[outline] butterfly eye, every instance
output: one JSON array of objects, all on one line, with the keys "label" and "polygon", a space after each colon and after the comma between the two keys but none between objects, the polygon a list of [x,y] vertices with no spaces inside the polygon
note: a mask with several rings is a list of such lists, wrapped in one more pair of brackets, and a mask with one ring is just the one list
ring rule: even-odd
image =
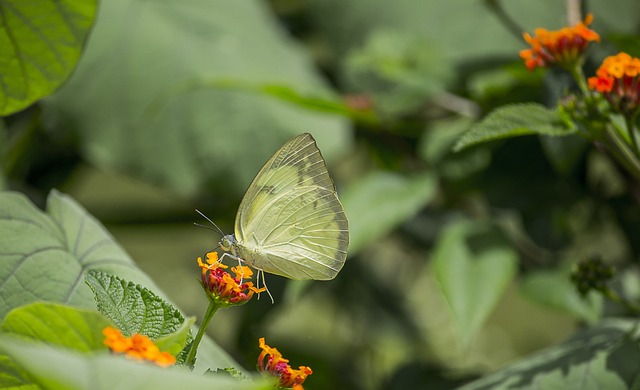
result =
[{"label": "butterfly eye", "polygon": [[225,251],[231,251],[233,245],[235,241],[235,238],[231,235],[227,235],[223,236],[219,244],[221,249]]}]

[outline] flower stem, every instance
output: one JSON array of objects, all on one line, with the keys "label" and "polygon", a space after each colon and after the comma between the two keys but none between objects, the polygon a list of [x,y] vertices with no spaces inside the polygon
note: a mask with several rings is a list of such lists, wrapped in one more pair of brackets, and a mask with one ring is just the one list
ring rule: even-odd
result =
[{"label": "flower stem", "polygon": [[636,119],[636,115],[632,115],[634,116],[625,116],[627,128],[630,134],[631,139],[634,150],[634,154],[637,156],[640,155],[640,149],[638,143],[637,134],[637,130],[635,124]]},{"label": "flower stem", "polygon": [[501,4],[500,0],[485,0],[484,2],[487,7],[493,12],[509,31],[518,39],[522,40],[522,34],[525,30],[505,11]]},{"label": "flower stem", "polygon": [[195,359],[198,347],[201,340],[205,333],[209,323],[213,316],[220,306],[215,303],[214,301],[210,300],[210,302],[202,322],[200,326],[197,334],[191,346],[185,362],[188,367],[193,367],[195,364]]},{"label": "flower stem", "polygon": [[578,61],[568,69],[575,80],[583,96],[589,96],[590,92],[587,84],[586,79],[582,70],[582,61]]},{"label": "flower stem", "polygon": [[600,289],[603,295],[612,301],[617,303],[625,307],[629,311],[634,314],[640,314],[640,306],[622,297],[614,291],[607,287],[603,287],[605,288]]},{"label": "flower stem", "polygon": [[606,126],[606,133],[608,137],[610,147],[609,149],[617,160],[627,169],[629,173],[633,175],[636,179],[640,180],[640,162],[633,151],[630,148],[628,144],[622,138],[618,132],[611,124]]}]

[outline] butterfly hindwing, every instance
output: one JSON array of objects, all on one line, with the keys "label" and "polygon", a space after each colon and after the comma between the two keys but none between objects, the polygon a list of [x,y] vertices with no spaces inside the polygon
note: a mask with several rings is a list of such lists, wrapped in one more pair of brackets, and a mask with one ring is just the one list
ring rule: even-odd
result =
[{"label": "butterfly hindwing", "polygon": [[291,189],[280,195],[273,204],[260,210],[246,228],[244,240],[240,246],[240,256],[249,262],[255,267],[264,271],[294,279],[310,279],[321,280],[332,279],[341,269],[346,258],[346,251],[348,244],[348,224],[340,203],[335,193],[317,186],[305,186]]}]

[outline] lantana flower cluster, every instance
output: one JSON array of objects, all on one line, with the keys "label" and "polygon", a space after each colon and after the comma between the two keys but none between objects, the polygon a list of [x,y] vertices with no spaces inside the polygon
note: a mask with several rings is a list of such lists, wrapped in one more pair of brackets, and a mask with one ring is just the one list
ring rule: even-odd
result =
[{"label": "lantana flower cluster", "polygon": [[[522,35],[531,48],[520,51],[520,56],[529,70],[557,65],[571,71],[577,79],[578,83],[585,83],[580,67],[584,61],[584,54],[590,43],[600,41],[600,36],[588,27],[593,21],[593,17],[590,13],[583,21],[574,26],[552,31],[540,28],[535,30],[534,36],[527,33]],[[640,104],[640,83],[638,78],[640,71],[640,59],[632,57],[626,53],[620,53],[605,59],[594,77],[590,77],[584,85],[584,91],[590,90],[602,95],[610,104],[613,111],[621,113],[630,118],[637,115]]]},{"label": "lantana flower cluster", "polygon": [[135,360],[155,363],[157,366],[166,367],[175,364],[176,358],[168,352],[162,352],[149,337],[137,333],[130,337],[124,336],[120,330],[112,327],[107,327],[102,331],[105,337],[104,344],[114,353],[119,354],[123,354],[128,358]]},{"label": "lantana flower cluster", "polygon": [[620,112],[626,114],[632,114],[636,112],[640,104],[640,84],[639,80],[640,68],[640,59],[633,57],[626,53],[622,52],[616,55],[607,57],[597,71],[595,76],[588,79],[589,88],[603,94],[608,101]]},{"label": "lantana flower cluster", "polygon": [[582,61],[582,54],[585,50],[590,42],[599,42],[601,37],[587,26],[593,22],[593,15],[589,13],[583,22],[571,27],[566,27],[559,30],[552,31],[542,28],[535,29],[533,37],[527,33],[523,34],[525,41],[530,44],[531,48],[520,51],[520,56],[525,62],[526,67],[531,70],[540,67],[545,67],[551,64],[556,64],[565,68],[569,68]]},{"label": "lantana flower cluster", "polygon": [[307,376],[312,374],[311,368],[307,366],[301,366],[297,369],[293,369],[289,364],[289,360],[284,358],[278,350],[269,346],[265,342],[265,338],[259,338],[259,345],[262,350],[258,358],[258,370],[265,374],[277,377],[279,381],[278,384],[281,388],[292,388],[296,390],[303,390],[302,384],[306,380]]},{"label": "lantana flower cluster", "polygon": [[217,252],[210,252],[206,254],[207,258],[206,263],[203,263],[202,259],[198,257],[198,264],[202,271],[201,276],[202,285],[207,293],[208,297],[221,307],[243,304],[250,300],[254,294],[264,292],[265,288],[258,289],[250,280],[254,272],[249,267],[240,265],[230,268],[235,275],[233,276],[225,270],[229,267],[219,261]]}]

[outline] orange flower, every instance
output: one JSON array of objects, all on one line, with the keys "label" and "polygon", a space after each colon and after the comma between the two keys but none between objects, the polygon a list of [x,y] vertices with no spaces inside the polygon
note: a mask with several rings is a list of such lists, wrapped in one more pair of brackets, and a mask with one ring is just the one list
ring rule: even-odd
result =
[{"label": "orange flower", "polygon": [[559,30],[551,31],[541,28],[536,29],[533,36],[527,33],[523,34],[524,39],[531,45],[531,49],[527,49],[520,51],[519,55],[525,62],[526,67],[530,70],[534,70],[537,67],[545,67],[551,64],[557,64],[568,69],[573,66],[581,60],[581,56],[588,44],[592,41],[600,41],[599,35],[594,31],[586,27],[593,22],[593,14],[588,14],[584,21],[572,27],[566,27]]},{"label": "orange flower", "polygon": [[209,252],[207,255],[207,264],[203,263],[200,257],[197,260],[202,272],[201,278],[202,284],[209,297],[222,307],[238,304],[243,304],[252,298],[254,293],[260,293],[266,290],[264,287],[260,289],[256,288],[252,282],[242,282],[245,280],[250,279],[253,273],[249,267],[245,266],[232,267],[231,270],[236,276],[234,277],[224,270],[227,266],[219,262],[217,252]]},{"label": "orange flower", "polygon": [[626,53],[622,52],[614,56],[607,57],[597,71],[595,76],[588,79],[589,88],[603,94],[616,110],[626,114],[634,113],[640,105],[640,84],[639,80],[640,68],[640,59],[633,57]]},{"label": "orange flower", "polygon": [[137,333],[130,337],[125,337],[119,330],[112,327],[107,327],[102,331],[105,336],[104,344],[108,346],[112,352],[117,353],[125,354],[126,357],[136,360],[153,362],[162,367],[166,367],[175,364],[176,360],[174,356],[167,352],[161,352],[151,339],[146,336]]},{"label": "orange flower", "polygon": [[262,350],[258,358],[258,368],[261,372],[270,374],[279,378],[279,386],[282,388],[292,388],[296,390],[303,390],[302,384],[306,379],[307,376],[312,374],[311,368],[306,366],[300,366],[296,371],[288,364],[289,360],[283,358],[281,353],[275,348],[272,348],[265,344],[265,338],[259,338],[259,345]]}]

